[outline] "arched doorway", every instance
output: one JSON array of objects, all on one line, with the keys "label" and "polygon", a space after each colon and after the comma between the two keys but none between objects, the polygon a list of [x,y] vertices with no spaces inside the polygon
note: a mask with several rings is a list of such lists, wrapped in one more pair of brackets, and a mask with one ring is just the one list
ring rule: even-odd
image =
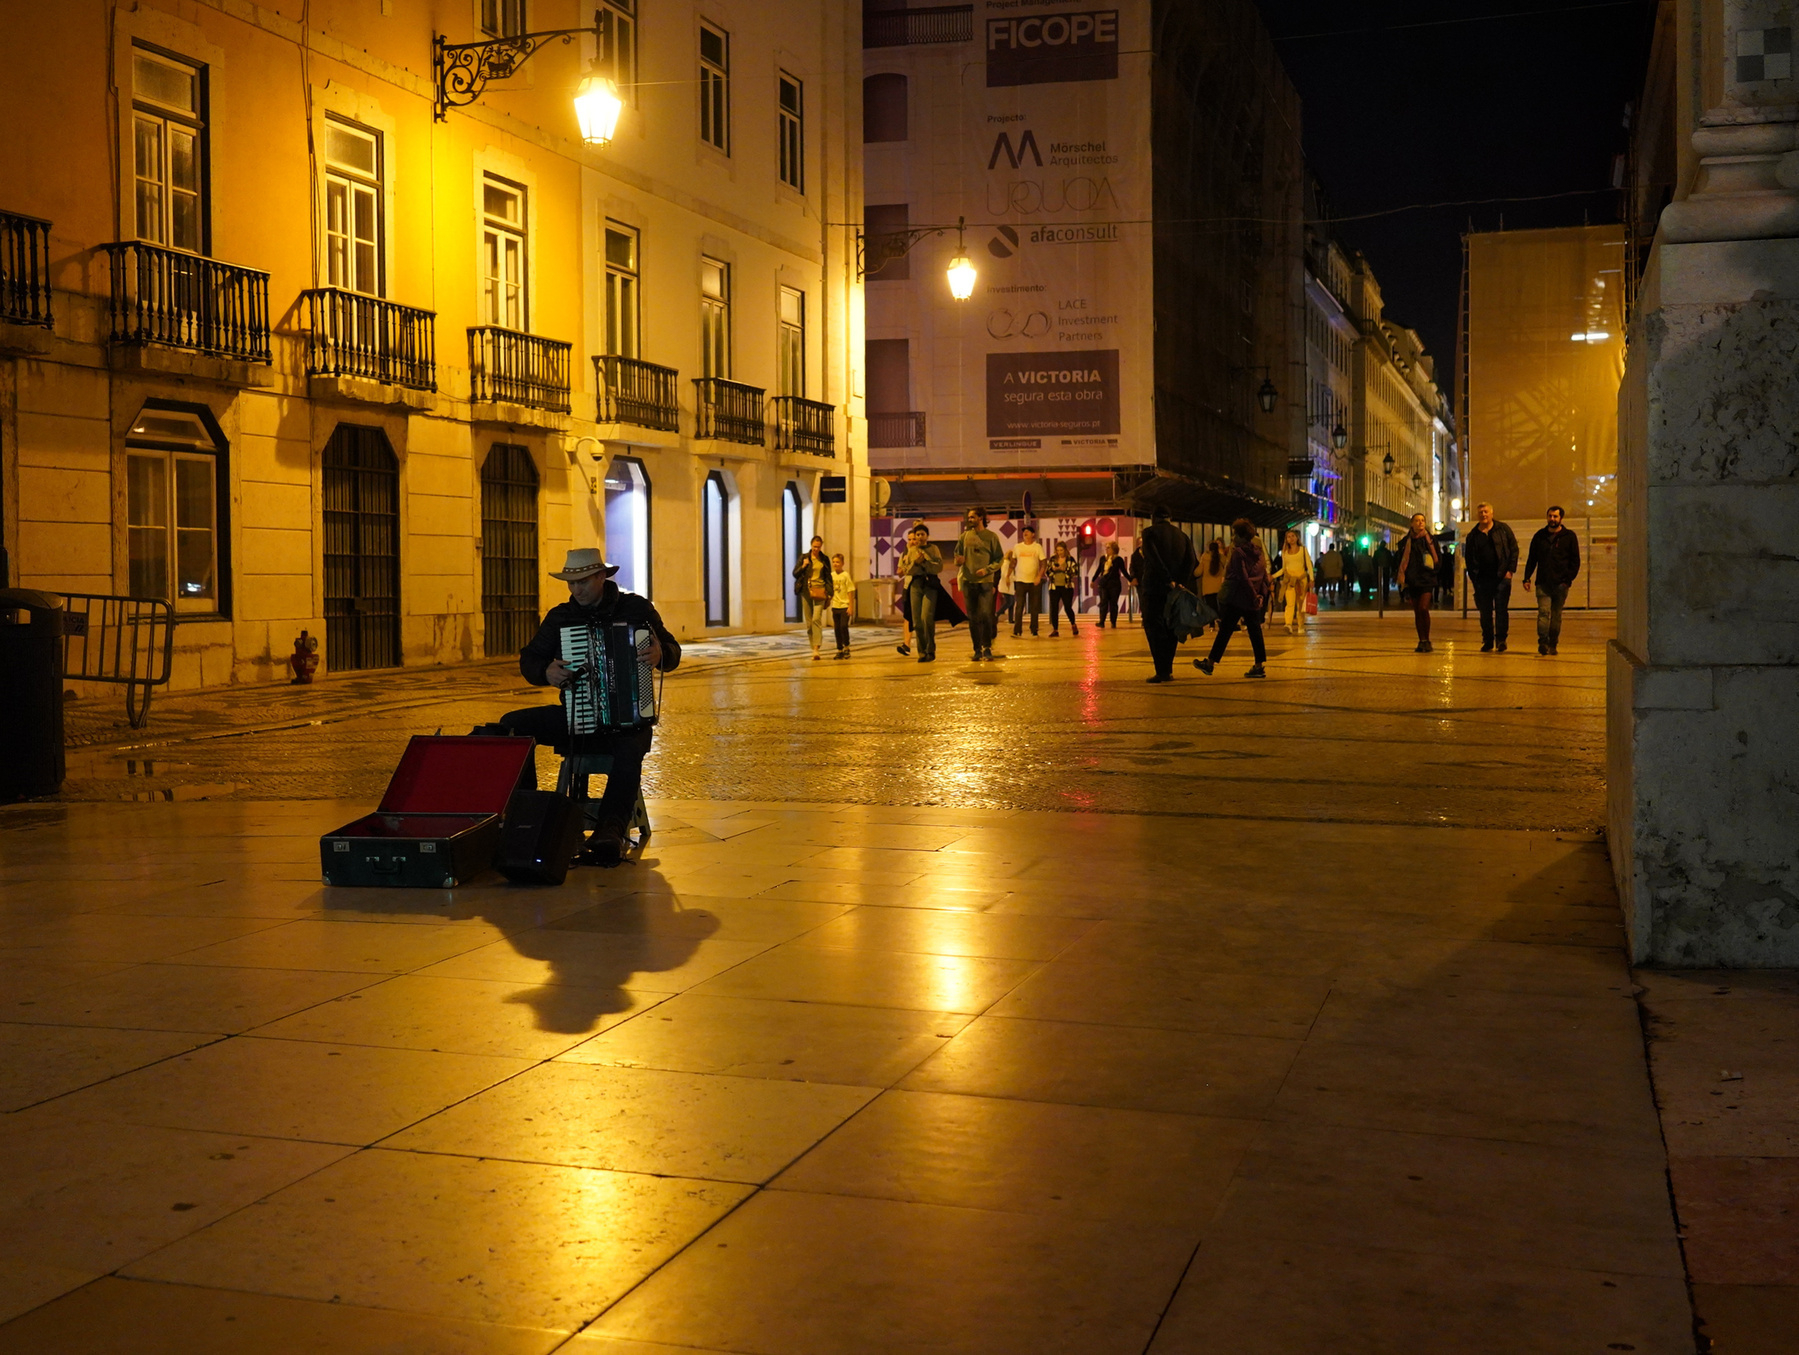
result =
[{"label": "arched doorway", "polygon": [[481,470],[484,651],[489,658],[518,652],[533,636],[539,624],[539,580],[538,476],[527,448],[510,444],[494,444]]},{"label": "arched doorway", "polygon": [[339,423],[323,451],[322,476],[324,498],[326,661],[332,671],[396,667],[400,662],[399,611],[399,482],[397,462],[385,433],[379,428]]},{"label": "arched doorway", "polygon": [[620,566],[615,581],[621,590],[651,598],[650,503],[650,483],[642,462],[631,458],[614,456],[609,464],[604,483],[607,563]]},{"label": "arched doorway", "polygon": [[809,524],[802,492],[797,483],[789,481],[784,487],[782,498],[782,554],[784,613],[786,622],[795,622],[801,619],[801,605],[793,572],[809,548],[805,530]]},{"label": "arched doorway", "polygon": [[715,470],[708,473],[702,489],[702,566],[705,624],[709,626],[727,626],[731,624],[734,541],[731,518],[732,492],[723,472]]}]

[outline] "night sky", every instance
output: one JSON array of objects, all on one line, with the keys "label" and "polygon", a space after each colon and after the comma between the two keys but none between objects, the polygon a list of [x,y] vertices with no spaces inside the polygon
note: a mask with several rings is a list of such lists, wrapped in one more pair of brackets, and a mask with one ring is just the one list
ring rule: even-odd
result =
[{"label": "night sky", "polygon": [[1382,286],[1388,318],[1420,331],[1446,385],[1453,362],[1462,233],[1467,231],[1605,223],[1618,220],[1618,194],[1612,190],[1613,158],[1624,149],[1623,106],[1639,97],[1654,0],[1597,5],[1526,0],[1419,0],[1387,4],[1358,0],[1256,0],[1304,105],[1305,149],[1339,219],[1415,203],[1525,197],[1579,191],[1576,197],[1411,211],[1339,224],[1341,239],[1367,255]]}]

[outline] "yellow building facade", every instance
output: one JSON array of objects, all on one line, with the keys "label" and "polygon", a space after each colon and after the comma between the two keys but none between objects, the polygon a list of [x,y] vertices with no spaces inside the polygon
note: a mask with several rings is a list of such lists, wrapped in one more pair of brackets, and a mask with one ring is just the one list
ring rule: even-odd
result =
[{"label": "yellow building facade", "polygon": [[[843,5],[540,0],[139,0],[133,5],[4,7],[0,27],[8,51],[33,54],[0,89],[10,134],[0,148],[0,519],[14,586],[165,599],[175,612],[175,687],[278,680],[301,630],[322,638],[322,668],[336,671],[455,662],[514,652],[562,590],[547,574],[572,546],[601,546],[681,637],[777,629],[798,612],[787,571],[814,529],[850,560],[867,560],[866,434],[857,368],[863,346],[853,224],[861,219],[860,15]],[[454,67],[455,46],[500,39],[537,50],[511,74],[441,111],[438,62]],[[609,144],[584,145],[572,100],[586,74],[613,78],[625,105]],[[584,30],[540,45],[525,34]]]}]

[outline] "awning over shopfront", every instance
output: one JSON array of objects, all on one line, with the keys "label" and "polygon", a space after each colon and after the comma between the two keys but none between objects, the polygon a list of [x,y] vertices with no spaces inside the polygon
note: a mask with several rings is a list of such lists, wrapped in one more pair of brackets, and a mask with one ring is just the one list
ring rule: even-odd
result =
[{"label": "awning over shopfront", "polygon": [[1221,488],[1147,468],[1121,468],[1110,472],[1053,472],[1038,476],[933,475],[890,479],[891,497],[884,511],[895,517],[939,516],[977,505],[992,514],[1022,512],[1025,493],[1030,494],[1032,515],[1049,516],[1091,513],[1124,514],[1147,518],[1160,506],[1177,522],[1227,523],[1242,516],[1260,527],[1280,529],[1314,519],[1310,503],[1280,502],[1230,488]]}]

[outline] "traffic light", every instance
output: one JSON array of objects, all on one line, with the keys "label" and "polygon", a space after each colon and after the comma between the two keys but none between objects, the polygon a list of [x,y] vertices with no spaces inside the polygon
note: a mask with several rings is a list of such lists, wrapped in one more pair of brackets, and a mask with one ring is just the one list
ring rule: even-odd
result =
[{"label": "traffic light", "polygon": [[1360,538],[1360,546],[1365,550],[1369,549],[1372,543],[1372,536],[1365,535]]},{"label": "traffic light", "polygon": [[1079,529],[1079,552],[1084,555],[1093,553],[1096,547],[1096,528],[1094,523],[1090,521],[1082,524]]}]

